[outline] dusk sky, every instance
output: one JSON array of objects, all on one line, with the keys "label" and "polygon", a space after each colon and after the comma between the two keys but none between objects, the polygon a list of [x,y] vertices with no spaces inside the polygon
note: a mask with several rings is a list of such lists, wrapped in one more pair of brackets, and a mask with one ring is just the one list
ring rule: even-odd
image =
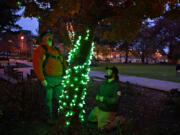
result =
[{"label": "dusk sky", "polygon": [[[38,31],[39,27],[38,19],[37,18],[21,17],[21,19],[17,21],[17,24],[21,26],[23,30],[28,30],[33,31],[31,32],[35,35],[38,35]],[[23,14],[24,10],[24,8],[18,12],[16,13],[20,15]],[[152,27],[153,25],[153,23],[154,21],[150,19],[148,19],[148,23],[149,21]],[[167,54],[168,52],[168,48],[166,48],[164,49]]]},{"label": "dusk sky", "polygon": [[[21,19],[16,22],[19,26],[21,26],[23,30],[31,30],[34,35],[37,35],[38,33],[38,25],[39,27],[38,19],[36,18],[31,18],[27,17],[29,18],[21,17]],[[17,13],[17,14],[22,15],[24,11],[24,8],[18,12]]]},{"label": "dusk sky", "polygon": [[23,30],[31,30],[34,35],[35,35],[39,34],[37,33],[38,31],[38,24],[39,26],[38,21],[36,18],[30,19],[32,18],[26,18],[22,17],[18,22],[17,20],[17,24],[21,26]]}]

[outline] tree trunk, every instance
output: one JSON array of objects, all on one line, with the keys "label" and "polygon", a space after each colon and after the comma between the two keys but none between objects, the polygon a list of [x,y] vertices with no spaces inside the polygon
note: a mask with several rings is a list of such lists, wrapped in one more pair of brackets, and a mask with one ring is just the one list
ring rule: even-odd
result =
[{"label": "tree trunk", "polygon": [[176,62],[175,57],[175,53],[174,55],[175,49],[174,44],[171,40],[170,42],[168,56],[169,60],[167,61],[171,64],[175,64]]},{"label": "tree trunk", "polygon": [[96,51],[97,55],[97,59],[99,59],[99,50]]},{"label": "tree trunk", "polygon": [[125,59],[125,63],[128,63],[128,52],[126,51]]},{"label": "tree trunk", "polygon": [[149,62],[149,57],[146,57],[146,64],[150,63]]},{"label": "tree trunk", "polygon": [[[87,35],[88,35],[86,30],[82,33],[81,38],[81,40],[79,37],[79,49],[77,49],[77,45],[75,43],[73,47],[73,48],[70,55],[69,56],[69,69],[65,72],[67,72],[64,79],[62,83],[64,87],[64,92],[60,100],[60,115],[58,125],[60,125],[59,133],[60,131],[60,133],[69,135],[76,134],[75,132],[81,130],[81,126],[84,119],[83,116],[84,111],[83,106],[85,103],[84,99],[86,94],[86,87],[88,79],[89,65],[89,61],[92,50],[92,43],[94,31],[94,27],[90,27],[89,30],[89,36],[87,39]],[[77,43],[78,45],[78,41],[77,39]]]},{"label": "tree trunk", "polygon": [[128,63],[128,59],[129,49],[128,45],[126,46],[125,55],[125,63]]},{"label": "tree trunk", "polygon": [[141,59],[141,60],[144,65],[145,61],[145,57],[144,52],[142,52]]}]

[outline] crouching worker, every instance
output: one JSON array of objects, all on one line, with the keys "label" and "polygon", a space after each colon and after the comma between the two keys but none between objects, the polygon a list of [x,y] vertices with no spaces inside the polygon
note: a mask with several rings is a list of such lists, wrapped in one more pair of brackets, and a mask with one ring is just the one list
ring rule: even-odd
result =
[{"label": "crouching worker", "polygon": [[100,130],[104,130],[105,129],[110,130],[116,127],[119,122],[120,118],[121,117],[117,116],[118,102],[121,92],[119,89],[119,85],[118,83],[119,79],[118,74],[118,69],[115,67],[111,67],[113,68],[106,68],[106,73],[105,77],[108,79],[102,83],[99,88],[96,96],[97,104],[97,105],[91,112],[88,117],[88,121],[91,122],[97,122],[99,131]]},{"label": "crouching worker", "polygon": [[[62,54],[61,50],[60,50],[56,47],[53,44],[53,32],[50,30],[48,30],[41,34],[41,38],[40,36],[42,42],[40,46],[39,46],[34,50],[33,57],[33,63],[34,71],[37,77],[40,81],[42,85],[42,89],[44,90],[45,96],[45,119],[49,124],[53,124],[54,120],[57,118],[58,112],[58,100],[60,95],[62,91],[61,80],[62,82],[62,77],[64,73],[67,68],[67,65],[65,60]],[[55,104],[53,104],[53,101],[55,101]]]}]

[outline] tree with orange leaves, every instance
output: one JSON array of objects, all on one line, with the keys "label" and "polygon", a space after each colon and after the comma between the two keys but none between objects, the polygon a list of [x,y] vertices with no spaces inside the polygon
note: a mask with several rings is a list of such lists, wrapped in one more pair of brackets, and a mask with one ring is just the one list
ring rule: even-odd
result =
[{"label": "tree with orange leaves", "polygon": [[179,0],[175,0],[174,4],[171,3],[170,10],[165,12],[166,4],[168,4],[168,0],[161,1],[159,0],[27,0],[18,0],[22,2],[22,6],[26,7],[24,15],[26,16],[35,17],[39,18],[40,28],[40,33],[47,28],[51,28],[55,31],[56,37],[67,44],[72,42],[68,42],[68,34],[66,30],[66,22],[72,22],[72,24],[76,33],[74,39],[74,43],[76,44],[70,52],[68,61],[69,63],[69,69],[66,76],[65,76],[63,85],[64,87],[64,94],[62,97],[61,115],[60,117],[61,125],[65,131],[59,133],[75,134],[75,128],[76,130],[80,129],[83,121],[84,106],[84,99],[86,91],[85,86],[86,88],[88,77],[88,68],[90,61],[92,50],[92,44],[96,30],[99,25],[105,25],[112,31],[110,35],[107,33],[105,37],[112,40],[117,40],[121,39],[126,40],[132,40],[137,32],[141,27],[141,22],[148,18],[152,18],[167,14],[171,11],[175,9],[177,1]]}]

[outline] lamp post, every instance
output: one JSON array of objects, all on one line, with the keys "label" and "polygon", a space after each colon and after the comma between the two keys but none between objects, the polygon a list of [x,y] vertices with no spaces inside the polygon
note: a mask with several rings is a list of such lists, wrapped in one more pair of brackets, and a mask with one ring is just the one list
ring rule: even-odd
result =
[{"label": "lamp post", "polygon": [[22,45],[21,52],[22,55],[24,44],[23,45],[24,37],[24,36],[22,36],[20,37]]}]

